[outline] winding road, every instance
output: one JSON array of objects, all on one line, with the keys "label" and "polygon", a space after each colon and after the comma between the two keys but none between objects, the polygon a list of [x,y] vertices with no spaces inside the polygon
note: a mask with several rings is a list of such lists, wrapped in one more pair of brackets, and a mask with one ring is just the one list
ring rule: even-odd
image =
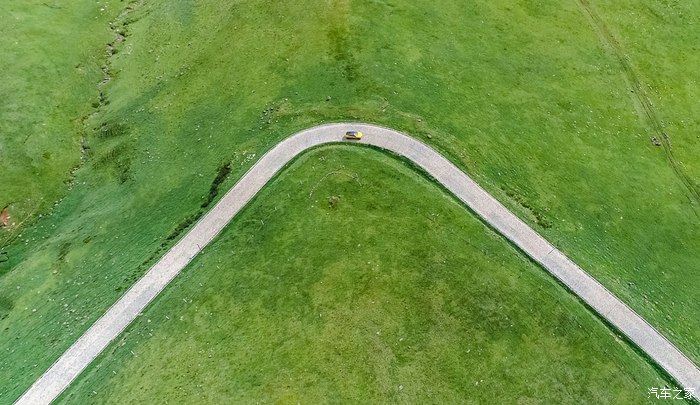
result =
[{"label": "winding road", "polygon": [[286,138],[266,153],[186,235],[171,249],[98,320],[18,399],[17,404],[48,404],[59,396],[80,373],[119,335],[196,255],[214,239],[231,220],[277,172],[295,157],[314,146],[331,143],[359,141],[344,141],[343,134],[348,130],[361,130],[365,136],[358,142],[390,151],[407,158],[425,170],[492,227],[541,265],[588,305],[627,337],[685,388],[700,390],[700,369],[645,320],[485,191],[467,175],[439,153],[425,144],[407,135],[390,129],[372,125],[355,123],[337,123],[310,128]]}]

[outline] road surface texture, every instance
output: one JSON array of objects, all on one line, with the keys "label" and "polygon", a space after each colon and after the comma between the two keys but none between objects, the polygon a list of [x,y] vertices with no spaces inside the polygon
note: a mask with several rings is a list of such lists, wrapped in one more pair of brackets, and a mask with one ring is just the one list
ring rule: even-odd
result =
[{"label": "road surface texture", "polygon": [[[295,157],[314,146],[336,142],[360,143],[391,151],[407,158],[425,170],[485,221],[547,270],[627,337],[685,388],[700,390],[700,369],[640,316],[495,199],[447,159],[425,144],[409,136],[390,129],[366,124],[339,123],[314,127],[300,132],[282,141],[264,155],[188,233],[171,249],[61,356],[18,400],[18,404],[47,404],[54,400],[145,308],[191,260],[216,237],[231,220],[276,173]],[[364,135],[360,141],[347,141],[342,138],[347,130],[360,130]]]}]

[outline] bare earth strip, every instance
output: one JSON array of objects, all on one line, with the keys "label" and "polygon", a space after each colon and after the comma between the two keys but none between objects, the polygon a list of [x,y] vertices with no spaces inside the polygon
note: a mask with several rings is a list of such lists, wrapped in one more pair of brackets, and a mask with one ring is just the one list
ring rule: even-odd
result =
[{"label": "bare earth strip", "polygon": [[640,316],[485,191],[468,176],[436,151],[423,143],[406,135],[390,129],[366,124],[339,123],[310,128],[285,139],[265,154],[213,208],[58,359],[18,400],[18,404],[47,404],[57,398],[69,385],[146,307],[191,260],[207,245],[277,172],[296,156],[314,146],[342,141],[346,130],[361,130],[364,134],[361,143],[388,150],[407,158],[425,170],[490,225],[545,268],[592,308],[624,334],[685,388],[700,389],[700,369]]}]

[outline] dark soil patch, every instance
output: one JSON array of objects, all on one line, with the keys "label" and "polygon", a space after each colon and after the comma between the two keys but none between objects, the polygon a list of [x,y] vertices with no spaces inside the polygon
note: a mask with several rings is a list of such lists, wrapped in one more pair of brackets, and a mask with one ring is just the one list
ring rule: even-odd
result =
[{"label": "dark soil patch", "polygon": [[2,320],[6,318],[11,310],[12,310],[14,306],[13,302],[9,299],[5,297],[0,296],[0,320]]}]

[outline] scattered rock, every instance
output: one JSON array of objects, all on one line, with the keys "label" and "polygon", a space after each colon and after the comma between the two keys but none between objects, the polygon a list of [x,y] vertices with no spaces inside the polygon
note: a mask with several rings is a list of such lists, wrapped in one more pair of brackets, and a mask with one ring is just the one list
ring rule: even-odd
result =
[{"label": "scattered rock", "polygon": [[661,146],[661,142],[656,138],[658,137],[652,136],[650,139],[652,143],[656,146]]},{"label": "scattered rock", "polygon": [[331,100],[331,96],[327,96],[326,99],[326,101],[330,101]]},{"label": "scattered rock", "polygon": [[432,135],[430,134],[427,135],[428,139],[432,139]]},{"label": "scattered rock", "polygon": [[332,196],[328,198],[328,203],[330,208],[336,208],[338,204],[340,201],[340,196]]}]

